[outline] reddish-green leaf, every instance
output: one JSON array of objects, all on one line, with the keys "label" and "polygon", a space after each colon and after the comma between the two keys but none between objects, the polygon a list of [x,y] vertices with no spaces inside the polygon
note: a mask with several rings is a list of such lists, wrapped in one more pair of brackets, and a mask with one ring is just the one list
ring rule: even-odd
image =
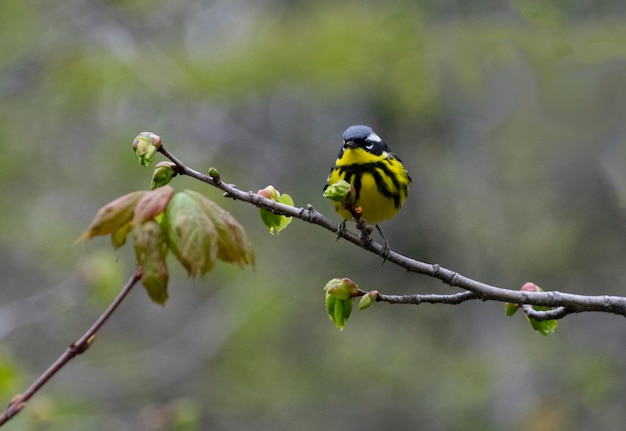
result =
[{"label": "reddish-green leaf", "polygon": [[254,255],[251,244],[244,229],[230,213],[200,193],[189,190],[184,191],[198,203],[205,213],[214,223],[218,236],[218,258],[223,261],[236,264],[241,268],[246,264],[254,265]]},{"label": "reddish-green leaf", "polygon": [[132,220],[134,209],[137,203],[147,192],[145,191],[136,191],[120,197],[100,208],[89,226],[85,232],[75,240],[75,243],[92,238],[96,236],[111,234],[121,228]]},{"label": "reddish-green leaf", "polygon": [[164,224],[166,228],[166,235],[172,252],[185,268],[190,276],[194,277],[204,275],[211,270],[217,258],[218,246],[218,237],[216,229],[213,223],[197,202],[186,193],[176,193],[170,201],[165,212]]},{"label": "reddish-green leaf", "polygon": [[164,186],[145,193],[137,203],[134,209],[133,218],[133,223],[137,224],[142,223],[153,218],[162,213],[163,213],[174,193],[174,189],[170,186]]},{"label": "reddish-green leaf", "polygon": [[141,270],[141,280],[142,284],[153,301],[161,305],[165,303],[168,297],[167,286],[169,277],[165,258],[168,250],[163,230],[160,224],[153,220],[138,224],[133,226],[132,233],[137,265]]}]

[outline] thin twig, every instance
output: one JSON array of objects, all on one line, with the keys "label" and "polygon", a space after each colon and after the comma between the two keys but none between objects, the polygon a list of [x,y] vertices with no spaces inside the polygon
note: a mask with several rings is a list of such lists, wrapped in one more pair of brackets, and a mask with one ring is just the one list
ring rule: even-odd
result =
[{"label": "thin twig", "polygon": [[552,320],[561,319],[572,312],[566,307],[562,306],[558,307],[548,310],[535,310],[532,305],[524,304],[521,306],[524,313],[529,317],[539,321]]},{"label": "thin twig", "polygon": [[[391,262],[409,271],[429,276],[440,280],[448,285],[472,292],[474,296],[468,294],[460,296],[463,300],[477,299],[552,307],[562,307],[549,313],[550,318],[560,318],[572,313],[587,312],[604,312],[626,316],[626,297],[612,296],[590,296],[565,293],[557,291],[531,292],[501,288],[474,280],[439,265],[422,262],[389,250],[385,260]],[[364,242],[362,236],[345,229],[339,229],[339,225],[324,216],[309,205],[304,208],[293,207],[271,200],[251,191],[242,191],[232,184],[225,183],[221,177],[216,179],[189,168],[161,145],[158,150],[176,165],[177,174],[189,176],[223,190],[228,197],[246,202],[270,210],[277,214],[293,217],[322,227],[336,234],[340,237],[367,251],[380,255],[385,252],[384,246],[374,241]],[[409,295],[405,297],[391,296],[396,303],[405,303],[414,304],[424,296]]]},{"label": "thin twig", "polygon": [[103,313],[85,333],[76,341],[70,344],[63,354],[45,371],[39,376],[36,380],[24,393],[14,396],[3,413],[0,414],[0,426],[7,422],[21,411],[32,396],[36,393],[71,360],[78,355],[84,353],[90,346],[93,342],[97,333],[140,279],[142,274],[138,269],[128,281],[113,301]]},{"label": "thin twig", "polygon": [[418,305],[423,303],[455,305],[472,300],[480,299],[479,296],[472,292],[466,291],[465,291],[454,294],[441,295],[437,294],[425,294],[403,295],[395,295],[379,294],[376,301],[385,302],[392,304],[411,304]]}]

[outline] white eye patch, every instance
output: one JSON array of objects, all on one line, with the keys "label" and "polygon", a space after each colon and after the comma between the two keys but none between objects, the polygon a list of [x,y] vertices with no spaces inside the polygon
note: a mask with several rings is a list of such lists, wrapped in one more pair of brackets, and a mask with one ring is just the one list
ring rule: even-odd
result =
[{"label": "white eye patch", "polygon": [[373,132],[369,134],[366,139],[368,141],[378,142],[382,142],[382,139],[375,133]]}]

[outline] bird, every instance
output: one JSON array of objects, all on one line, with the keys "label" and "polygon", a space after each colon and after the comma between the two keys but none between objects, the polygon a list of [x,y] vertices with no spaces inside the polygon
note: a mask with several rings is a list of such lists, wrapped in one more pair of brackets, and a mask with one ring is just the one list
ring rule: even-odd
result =
[{"label": "bird", "polygon": [[[400,158],[391,152],[387,144],[374,131],[371,127],[364,125],[354,125],[347,128],[343,134],[343,142],[336,160],[330,171],[325,185],[324,190],[338,181],[343,180],[350,184],[354,190],[352,208],[360,210],[360,215],[367,224],[376,226],[385,243],[384,250],[388,254],[389,245],[378,224],[394,217],[400,210],[408,195],[409,184],[412,180]],[[353,218],[353,214],[346,207],[345,202],[334,202],[335,210],[344,219],[340,228],[345,228],[345,222]]]}]

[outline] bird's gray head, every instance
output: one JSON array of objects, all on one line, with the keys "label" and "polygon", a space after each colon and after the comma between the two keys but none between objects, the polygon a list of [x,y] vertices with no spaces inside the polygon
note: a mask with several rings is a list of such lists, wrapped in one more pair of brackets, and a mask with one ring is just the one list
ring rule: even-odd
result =
[{"label": "bird's gray head", "polygon": [[353,125],[346,129],[343,134],[343,143],[342,152],[349,148],[361,148],[373,154],[378,155],[382,154],[385,151],[389,151],[388,147],[378,135],[369,126],[361,125]]}]

